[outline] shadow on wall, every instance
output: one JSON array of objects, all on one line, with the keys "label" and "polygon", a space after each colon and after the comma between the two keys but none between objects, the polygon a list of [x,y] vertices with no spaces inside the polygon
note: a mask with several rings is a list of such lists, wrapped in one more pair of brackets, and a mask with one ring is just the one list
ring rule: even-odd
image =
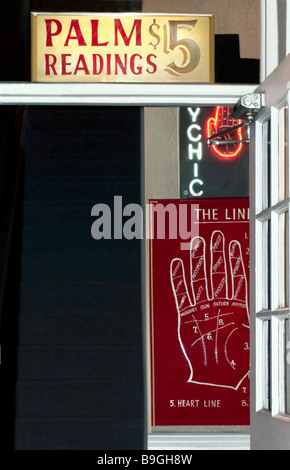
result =
[{"label": "shadow on wall", "polygon": [[259,59],[244,59],[240,58],[239,34],[226,34],[224,35],[215,35],[215,82],[218,83],[259,83]]}]

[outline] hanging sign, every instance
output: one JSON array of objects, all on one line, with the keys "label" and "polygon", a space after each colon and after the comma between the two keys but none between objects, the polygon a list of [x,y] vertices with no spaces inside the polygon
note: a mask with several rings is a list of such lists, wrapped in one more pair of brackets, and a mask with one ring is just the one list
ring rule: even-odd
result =
[{"label": "hanging sign", "polygon": [[229,130],[242,122],[231,117],[231,106],[202,106],[180,107],[180,198],[221,197],[248,197],[249,193],[249,147],[246,130],[241,127],[220,139],[221,145],[207,145],[208,138],[219,132]]},{"label": "hanging sign", "polygon": [[[236,199],[218,198],[194,201],[168,200],[150,201],[150,296],[151,318],[151,386],[152,426],[207,426],[249,425],[250,402],[249,397],[249,230],[249,198]],[[165,231],[161,226],[166,219]]]},{"label": "hanging sign", "polygon": [[213,19],[212,15],[178,15],[140,14],[56,13],[32,13],[32,81],[45,82],[214,82],[214,40]]}]

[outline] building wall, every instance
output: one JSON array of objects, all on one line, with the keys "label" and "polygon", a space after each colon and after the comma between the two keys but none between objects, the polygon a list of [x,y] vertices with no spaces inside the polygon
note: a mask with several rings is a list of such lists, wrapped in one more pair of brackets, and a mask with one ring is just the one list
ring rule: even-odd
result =
[{"label": "building wall", "polygon": [[240,38],[240,54],[242,58],[253,58],[258,59],[260,55],[260,0],[226,0],[178,0],[143,0],[142,5],[143,12],[180,13],[213,14],[215,19],[215,34],[239,34]]},{"label": "building wall", "polygon": [[[195,0],[152,0],[142,0],[142,12],[147,13],[151,12],[162,13],[214,14],[215,20],[215,35],[230,35],[239,34],[240,59],[260,59],[260,0],[243,0],[243,9],[239,0],[206,0],[202,2]],[[177,128],[178,124],[178,117],[176,108],[164,108],[159,111],[147,108],[145,112],[145,152],[146,156],[145,179],[148,185],[145,184],[145,199],[161,197],[179,197],[178,148],[174,139],[167,139],[160,131],[161,122],[170,122],[169,128],[164,125],[164,132],[170,132],[173,137],[178,138]],[[230,79],[230,66],[223,75],[223,82],[242,83],[243,76],[237,76]],[[244,64],[243,70],[249,64]],[[158,138],[155,132],[158,128]],[[168,164],[168,155],[171,156]],[[162,174],[159,172],[162,167]]]},{"label": "building wall", "polygon": [[289,27],[287,27],[290,21],[290,8],[288,0],[261,0],[261,49],[261,56],[260,79],[261,82],[269,75],[273,72],[276,67],[283,61],[290,51],[290,38]]},{"label": "building wall", "polygon": [[[177,107],[169,107],[165,108],[144,108],[144,162],[143,166],[144,178],[144,204],[148,203],[149,199],[161,198],[175,199],[180,197],[179,178],[179,113]],[[260,52],[260,4],[259,0],[250,1],[246,0],[242,2],[243,9],[239,0],[206,0],[202,2],[194,0],[143,0],[142,5],[143,12],[167,13],[210,14],[215,14],[215,34],[223,41],[227,39],[227,35],[239,35],[239,42],[240,48],[239,55],[242,60],[240,64],[242,73],[253,63],[242,63],[246,59],[258,61]],[[235,82],[248,81],[240,75],[232,76],[230,66],[225,62],[225,73],[218,76],[225,82]],[[148,412],[149,432],[160,431],[160,429],[150,427],[150,373],[148,365],[147,378]],[[149,280],[149,251],[148,244],[145,248],[145,265],[146,269],[145,280]],[[149,289],[148,282],[145,282],[145,308],[148,318],[149,306]],[[231,46],[228,42],[227,54],[231,55]],[[147,317],[147,331],[149,331],[149,321]],[[151,347],[148,338],[147,351]],[[221,54],[218,60],[224,60]],[[259,80],[254,77],[255,83]],[[216,39],[216,51],[218,43]],[[216,70],[218,65],[216,59]],[[193,428],[198,431],[197,427]]]}]

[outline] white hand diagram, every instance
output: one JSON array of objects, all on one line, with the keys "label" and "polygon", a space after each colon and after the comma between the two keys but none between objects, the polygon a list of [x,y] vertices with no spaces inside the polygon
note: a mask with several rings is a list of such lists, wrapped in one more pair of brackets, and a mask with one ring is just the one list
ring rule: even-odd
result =
[{"label": "white hand diagram", "polygon": [[177,258],[172,259],[170,272],[172,287],[176,304],[178,319],[178,336],[181,348],[189,366],[189,375],[188,382],[238,389],[242,382],[249,375],[249,323],[247,279],[240,243],[236,240],[232,240],[228,245],[227,250],[229,269],[226,263],[226,251],[224,235],[221,231],[214,231],[211,236],[210,247],[210,273],[207,277],[206,262],[206,243],[204,238],[197,236],[191,241],[190,258],[190,274],[191,296],[188,289],[182,260]]}]

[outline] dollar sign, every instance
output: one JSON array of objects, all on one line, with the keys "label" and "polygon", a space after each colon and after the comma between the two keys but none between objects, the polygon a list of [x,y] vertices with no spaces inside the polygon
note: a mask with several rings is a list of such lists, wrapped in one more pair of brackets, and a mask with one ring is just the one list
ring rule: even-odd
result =
[{"label": "dollar sign", "polygon": [[153,42],[150,42],[149,45],[152,45],[154,48],[155,51],[157,47],[160,42],[160,36],[155,32],[154,32],[153,28],[156,27],[158,31],[160,29],[160,25],[156,23],[156,19],[153,19],[153,23],[149,26],[149,33],[155,38],[157,42],[154,45]]}]

